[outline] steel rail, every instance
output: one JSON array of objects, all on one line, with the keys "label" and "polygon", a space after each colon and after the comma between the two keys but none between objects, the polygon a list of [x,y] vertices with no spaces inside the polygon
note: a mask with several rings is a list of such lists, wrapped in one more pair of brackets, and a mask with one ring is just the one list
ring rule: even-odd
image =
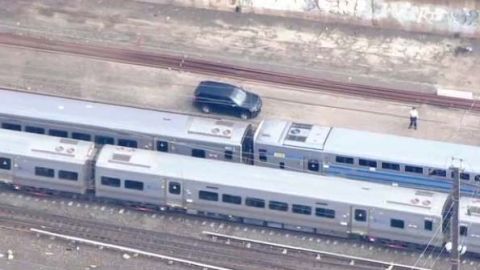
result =
[{"label": "steel rail", "polygon": [[381,267],[384,269],[393,270],[430,270],[432,269],[413,266],[407,265],[390,262],[383,261],[367,258],[336,253],[331,252],[305,248],[263,241],[247,238],[205,231],[201,233],[211,237],[213,237],[228,240],[238,241],[240,242],[257,244],[262,246],[279,248],[285,250],[301,252],[313,254],[317,256],[334,258],[336,259],[347,260],[351,265],[355,265],[360,268],[364,263],[366,266]]},{"label": "steel rail", "polygon": [[434,93],[403,89],[398,89],[342,82],[295,75],[222,63],[180,55],[170,55],[130,49],[113,47],[104,47],[96,45],[77,43],[33,37],[21,36],[9,33],[0,33],[0,44],[39,50],[43,51],[76,55],[98,59],[146,66],[166,68],[177,70],[183,70],[197,73],[245,79],[311,89],[318,91],[325,91],[342,94],[412,103],[420,103],[444,107],[480,111],[480,105],[474,100],[443,96],[439,96]]},{"label": "steel rail", "polygon": [[214,243],[209,240],[163,232],[154,231],[122,226],[89,220],[68,217],[4,204],[0,204],[0,228],[25,232],[33,228],[44,230],[53,233],[86,239],[118,246],[141,250],[157,254],[161,253],[170,256],[207,265],[213,265],[227,269],[244,270],[274,269],[283,270],[310,269],[317,269],[308,262],[304,262],[302,257],[292,256],[286,258],[275,252],[263,251],[261,256],[255,251],[233,246],[226,248],[222,243]]},{"label": "steel rail", "polygon": [[73,236],[69,235],[60,234],[44,230],[34,228],[30,228],[30,231],[36,233],[49,236],[54,237],[86,244],[90,245],[99,246],[131,253],[138,254],[150,257],[158,258],[162,260],[170,261],[192,266],[199,268],[203,270],[207,269],[210,270],[234,270],[232,269],[198,262],[194,261],[171,256],[164,255],[133,248],[101,242]]}]

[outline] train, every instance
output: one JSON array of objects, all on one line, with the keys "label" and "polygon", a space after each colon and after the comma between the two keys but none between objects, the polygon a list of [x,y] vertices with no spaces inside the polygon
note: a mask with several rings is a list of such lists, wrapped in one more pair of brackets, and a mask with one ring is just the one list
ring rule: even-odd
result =
[{"label": "train", "polygon": [[[348,238],[352,237],[409,248],[442,247],[449,241],[450,198],[446,193],[385,185],[330,176],[317,175],[257,166],[247,166],[237,163],[201,159],[188,156],[114,145],[97,146],[92,142],[0,129],[0,180],[7,186],[22,190],[93,197],[137,207],[153,209],[167,209],[197,215],[273,228]],[[461,197],[460,202],[460,240],[470,253],[480,254],[480,200],[470,197]]]},{"label": "train", "polygon": [[341,128],[329,127],[275,119],[266,119],[255,125],[245,121],[213,118],[100,103],[0,89],[0,98],[3,104],[0,108],[0,118],[1,128],[94,142],[99,146],[107,144],[165,152],[202,158],[316,174],[338,176],[352,179],[445,192],[449,192],[452,184],[453,174],[450,163],[452,157],[463,159],[464,170],[460,175],[462,183],[462,194],[473,196],[480,184],[480,148],[475,146],[420,139]]}]

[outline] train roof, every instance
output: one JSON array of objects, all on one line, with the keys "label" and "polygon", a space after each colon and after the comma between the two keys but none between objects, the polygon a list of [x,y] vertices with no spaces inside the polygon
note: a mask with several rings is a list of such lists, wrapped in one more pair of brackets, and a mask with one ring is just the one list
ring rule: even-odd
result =
[{"label": "train roof", "polygon": [[94,154],[94,143],[64,138],[53,137],[49,136],[9,130],[0,129],[0,155],[23,156],[32,157],[42,159],[60,161],[67,161],[70,163],[84,164],[86,160],[92,159]]},{"label": "train roof", "polygon": [[154,135],[205,141],[215,143],[241,145],[246,130],[250,128],[250,124],[246,122],[214,119],[215,118],[197,117],[180,114],[108,104],[91,102],[74,99],[57,97],[0,89],[0,99],[3,103],[0,107],[0,114],[18,116],[56,122],[69,123],[73,125],[92,126],[103,129],[121,131],[130,133]]},{"label": "train roof", "polygon": [[169,178],[186,179],[214,185],[224,185],[239,188],[261,190],[267,192],[271,192],[311,198],[318,198],[318,201],[332,201],[349,203],[386,209],[397,210],[426,215],[440,215],[446,198],[446,194],[404,188],[324,176],[315,175],[233,163],[209,160],[165,153],[156,152],[139,149],[132,149],[110,145],[104,145],[97,159],[97,166],[126,172],[132,172],[149,175],[156,175]]},{"label": "train roof", "polygon": [[480,224],[480,199],[478,198],[466,197],[461,197],[460,199],[459,216],[459,220],[464,223],[470,223]]},{"label": "train roof", "polygon": [[448,168],[451,164],[452,157],[461,158],[466,171],[480,173],[480,162],[479,147],[459,144],[413,138],[407,137],[376,133],[339,128],[333,128],[326,142],[324,151],[332,154],[351,156],[384,161],[390,161],[407,164],[437,168]]},{"label": "train roof", "polygon": [[462,158],[464,169],[469,172],[480,173],[480,148],[476,146],[420,139],[394,135],[384,134],[341,128],[333,128],[287,121],[286,120],[263,120],[256,132],[255,143],[291,148],[309,150],[369,159],[436,168],[448,168],[451,164],[451,157]]},{"label": "train roof", "polygon": [[315,125],[305,124],[281,120],[275,120],[269,119],[261,122],[255,134],[255,142],[258,144],[262,144],[295,148],[302,148],[312,150],[323,150],[326,141],[331,129],[330,127],[323,127]]}]

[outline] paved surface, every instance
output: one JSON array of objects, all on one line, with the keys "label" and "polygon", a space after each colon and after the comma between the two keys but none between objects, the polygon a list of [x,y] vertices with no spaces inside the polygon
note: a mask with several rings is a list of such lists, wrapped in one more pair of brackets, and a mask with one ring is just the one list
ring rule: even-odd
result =
[{"label": "paved surface", "polygon": [[[416,264],[422,267],[442,270],[449,269],[444,251],[440,254],[428,251],[424,253],[415,251],[388,248],[364,242],[277,230],[190,216],[165,213],[146,213],[130,210],[115,206],[82,202],[67,199],[51,198],[40,198],[17,193],[0,190],[0,203],[4,203],[76,218],[93,219],[122,226],[131,226],[136,228],[169,232],[175,234],[197,238],[208,238],[202,235],[202,231],[209,231],[283,244],[353,255],[374,258],[404,264]],[[129,261],[122,258],[123,253],[99,249],[28,233],[18,233],[7,231],[0,231],[5,238],[0,245],[0,252],[4,253],[8,248],[14,252],[15,258],[9,262],[5,256],[0,258],[0,264],[7,270],[31,269],[32,265],[39,266],[35,269],[93,269],[90,265],[95,265],[99,269],[185,269],[180,266],[171,266],[154,259],[132,256]],[[480,269],[479,260],[467,257],[462,259],[462,269],[467,270]],[[26,241],[31,245],[25,245]]]},{"label": "paved surface", "polygon": [[[480,79],[477,75],[480,67],[477,56],[479,51],[478,42],[425,35],[417,35],[399,32],[346,27],[293,19],[192,9],[165,5],[124,0],[86,1],[76,0],[34,1],[24,0],[14,1],[2,0],[2,20],[0,30],[6,31],[74,40],[80,42],[96,42],[113,45],[120,45],[141,48],[147,50],[165,50],[177,53],[215,58],[224,61],[231,61],[294,72],[314,74],[318,76],[333,76],[343,80],[351,77],[355,80],[383,83],[411,81],[472,90],[480,90]],[[475,54],[459,57],[453,56],[453,48],[461,44],[475,46]]]}]

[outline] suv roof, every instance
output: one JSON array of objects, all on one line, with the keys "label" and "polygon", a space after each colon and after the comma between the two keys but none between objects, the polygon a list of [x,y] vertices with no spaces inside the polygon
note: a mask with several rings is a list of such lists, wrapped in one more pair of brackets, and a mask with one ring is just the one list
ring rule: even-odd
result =
[{"label": "suv roof", "polygon": [[227,83],[216,82],[214,81],[202,81],[197,87],[195,91],[196,96],[202,93],[214,94],[220,96],[229,96],[232,92],[234,89],[239,88],[235,86]]}]

